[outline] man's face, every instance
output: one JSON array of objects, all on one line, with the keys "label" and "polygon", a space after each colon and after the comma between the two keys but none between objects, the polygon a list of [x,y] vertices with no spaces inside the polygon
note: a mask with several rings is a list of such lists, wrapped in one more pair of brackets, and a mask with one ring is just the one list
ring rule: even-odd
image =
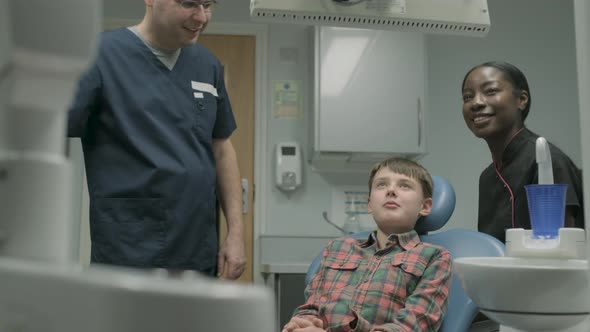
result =
[{"label": "man's face", "polygon": [[164,39],[159,42],[169,48],[174,49],[191,45],[197,42],[199,36],[204,30],[212,16],[214,1],[210,0],[153,0],[153,21],[156,33]]},{"label": "man's face", "polygon": [[423,191],[419,182],[412,178],[402,174],[396,173],[385,166],[377,172],[373,180],[368,206],[369,212],[373,214],[373,217],[379,229],[387,235],[395,233],[403,233],[413,229],[418,218],[429,213],[432,205],[432,198],[423,198]]}]

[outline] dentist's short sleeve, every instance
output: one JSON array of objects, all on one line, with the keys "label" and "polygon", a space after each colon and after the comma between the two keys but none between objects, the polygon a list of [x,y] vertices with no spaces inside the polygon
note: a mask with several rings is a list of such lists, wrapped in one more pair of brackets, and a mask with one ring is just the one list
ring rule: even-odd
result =
[{"label": "dentist's short sleeve", "polygon": [[68,137],[79,137],[83,138],[86,134],[88,121],[93,112],[97,109],[100,103],[99,98],[101,94],[101,79],[99,69],[97,65],[93,65],[88,71],[81,76],[74,98],[68,113]]}]

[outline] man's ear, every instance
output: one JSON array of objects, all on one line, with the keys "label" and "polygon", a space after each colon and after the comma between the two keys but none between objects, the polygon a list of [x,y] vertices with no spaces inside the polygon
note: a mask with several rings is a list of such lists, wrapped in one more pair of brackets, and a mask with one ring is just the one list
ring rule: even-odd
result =
[{"label": "man's ear", "polygon": [[420,211],[420,215],[423,216],[429,215],[432,209],[432,198],[427,198],[422,202],[422,206]]}]

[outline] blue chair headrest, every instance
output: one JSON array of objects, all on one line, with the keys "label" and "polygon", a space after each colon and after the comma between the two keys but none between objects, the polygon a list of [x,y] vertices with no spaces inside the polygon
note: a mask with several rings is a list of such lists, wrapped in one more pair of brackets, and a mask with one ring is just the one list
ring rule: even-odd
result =
[{"label": "blue chair headrest", "polygon": [[454,189],[448,181],[442,177],[438,176],[432,176],[433,182],[433,201],[431,213],[428,215],[420,218],[416,223],[415,229],[418,234],[425,234],[432,231],[435,231],[443,227],[449,220],[454,210],[456,202],[456,198]]}]

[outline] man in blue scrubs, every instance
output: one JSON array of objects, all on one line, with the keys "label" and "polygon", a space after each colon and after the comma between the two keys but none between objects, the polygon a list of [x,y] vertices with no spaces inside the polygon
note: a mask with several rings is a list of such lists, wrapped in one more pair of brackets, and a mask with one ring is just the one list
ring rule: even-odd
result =
[{"label": "man in blue scrubs", "polygon": [[[236,154],[229,137],[236,127],[223,79],[223,69],[217,57],[196,42],[210,19],[215,0],[145,0],[146,8],[145,16],[139,25],[103,33],[95,64],[81,79],[78,91],[69,113],[68,134],[82,139],[90,199],[91,262],[149,268],[157,267],[173,270],[196,270],[211,275],[224,275],[231,279],[239,278],[245,267],[240,178]],[[217,242],[216,205],[218,199],[227,219],[228,235],[220,247]]]}]

